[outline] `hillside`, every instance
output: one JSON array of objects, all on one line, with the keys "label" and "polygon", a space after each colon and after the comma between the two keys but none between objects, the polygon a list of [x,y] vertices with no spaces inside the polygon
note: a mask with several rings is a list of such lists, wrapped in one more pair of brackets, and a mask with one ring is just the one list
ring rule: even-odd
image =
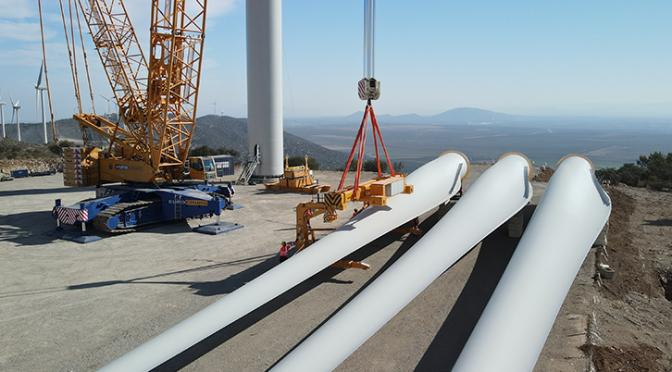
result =
[{"label": "hillside", "polygon": [[[203,145],[209,146],[213,148],[232,148],[240,152],[242,157],[246,156],[248,151],[247,138],[247,119],[241,119],[225,116],[207,115],[197,119],[197,123],[194,135],[192,139],[192,147]],[[344,167],[347,160],[348,155],[344,153],[331,150],[285,131],[284,134],[284,152],[290,156],[300,156],[307,155],[316,159],[322,170],[333,170]]]},{"label": "hillside", "polygon": [[[241,159],[246,157],[248,152],[247,137],[247,119],[242,119],[225,116],[206,115],[197,119],[195,131],[192,141],[192,147],[204,145],[214,148],[232,148],[241,153]],[[333,170],[344,167],[347,160],[347,154],[331,150],[284,131],[284,152],[292,156],[300,156],[307,155],[316,159],[322,170]],[[81,131],[73,119],[56,120],[57,136],[61,139],[73,140],[81,143]],[[23,142],[40,143],[43,137],[42,124],[22,124],[21,129]],[[16,125],[6,125],[7,138],[16,138]],[[48,132],[49,142],[54,141],[49,127]]]},{"label": "hillside", "polygon": [[[380,113],[377,117],[380,126],[395,125],[430,125],[445,126],[466,125],[525,128],[547,128],[616,130],[621,131],[635,128],[638,132],[645,131],[657,131],[669,129],[672,124],[672,117],[668,116],[652,117],[633,117],[609,116],[542,116],[514,115],[475,108],[459,107],[432,116],[423,116],[415,114],[393,115]],[[318,117],[314,118],[294,118],[290,121],[286,121],[286,125],[298,126],[302,125],[323,126],[340,125],[355,126],[360,124],[364,113],[360,111],[347,116]]]}]

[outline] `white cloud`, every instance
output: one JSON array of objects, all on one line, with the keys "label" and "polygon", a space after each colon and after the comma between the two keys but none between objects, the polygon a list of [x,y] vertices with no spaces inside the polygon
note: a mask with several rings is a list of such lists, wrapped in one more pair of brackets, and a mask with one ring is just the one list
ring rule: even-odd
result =
[{"label": "white cloud", "polygon": [[[0,36],[4,39],[14,39],[22,41],[39,42],[41,41],[40,23],[18,22],[0,20]],[[45,32],[45,38],[48,39],[55,36],[55,32],[47,29]]]},{"label": "white cloud", "polygon": [[214,17],[222,15],[231,12],[236,7],[237,3],[242,2],[239,0],[221,0],[217,1],[210,1],[208,4],[207,13],[209,17]]},{"label": "white cloud", "polygon": [[37,7],[34,1],[26,0],[0,0],[0,19],[21,19],[34,16],[37,14]]},{"label": "white cloud", "polygon": [[[27,44],[27,45],[11,50],[0,50],[0,66],[18,66],[22,67],[29,66],[38,66],[43,57],[41,46],[40,44]],[[69,66],[67,58],[67,46],[63,43],[55,43],[46,45],[48,63],[50,67],[64,67]]]}]

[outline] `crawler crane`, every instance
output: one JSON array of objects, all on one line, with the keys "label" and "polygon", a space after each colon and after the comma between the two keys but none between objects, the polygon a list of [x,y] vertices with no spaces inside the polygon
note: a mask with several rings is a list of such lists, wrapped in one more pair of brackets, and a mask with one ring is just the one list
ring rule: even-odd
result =
[{"label": "crawler crane", "polygon": [[[111,232],[124,232],[145,224],[189,218],[218,215],[229,205],[234,192],[231,185],[219,186],[183,183],[184,168],[194,129],[204,42],[207,0],[151,0],[150,46],[149,59],[145,58],[122,0],[77,0],[75,11],[78,19],[81,10],[118,104],[120,122],[115,123],[96,114],[83,113],[76,74],[76,58],[74,62],[73,77],[80,110],[74,117],[82,129],[85,147],[65,149],[65,185],[74,186],[98,185],[96,197],[68,207],[57,205],[52,212],[60,223],[72,224],[92,222],[96,228]],[[210,159],[192,158],[191,165],[204,168],[199,172],[189,172],[207,180],[213,176],[207,170]],[[108,144],[104,148],[90,147],[89,133],[95,133],[105,139]],[[70,25],[74,21],[71,10]]]}]

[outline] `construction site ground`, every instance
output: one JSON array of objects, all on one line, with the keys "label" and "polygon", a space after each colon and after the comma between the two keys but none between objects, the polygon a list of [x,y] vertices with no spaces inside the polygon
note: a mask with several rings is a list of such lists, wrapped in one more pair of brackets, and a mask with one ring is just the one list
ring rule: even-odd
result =
[{"label": "construction site ground", "polygon": [[[62,174],[0,182],[0,371],[95,371],[247,283],[278,264],[278,252],[282,241],[291,241],[295,237],[293,208],[300,202],[310,200],[310,195],[268,191],[261,185],[236,187],[234,201],[245,208],[223,212],[221,220],[241,224],[245,227],[216,237],[191,232],[191,228],[216,219],[184,221],[114,236],[93,232],[104,239],[85,245],[42,235],[56,226],[50,212],[57,198],[67,205],[94,195],[93,188],[64,188]],[[614,206],[607,247],[590,251],[560,311],[534,371],[540,372],[607,371],[671,371],[672,349],[672,209],[672,194],[625,187],[610,188]],[[336,371],[450,371],[514,250],[519,239],[509,238],[504,225],[458,261],[343,363]],[[371,271],[327,268],[286,293],[220,331],[156,369],[163,371],[266,371],[415,243],[420,237],[391,232],[354,253],[351,258],[371,264]],[[595,280],[596,260],[610,265],[616,272],[613,280]],[[435,209],[420,217],[422,229],[429,229],[446,212]],[[524,211],[528,221],[547,183],[534,182],[534,200]],[[338,185],[340,173],[316,171],[320,184]],[[489,166],[472,165],[465,190]],[[553,262],[539,262],[538,275],[553,276]],[[351,205],[336,225],[344,222],[358,205]],[[321,222],[313,221],[313,227],[324,227]]]}]

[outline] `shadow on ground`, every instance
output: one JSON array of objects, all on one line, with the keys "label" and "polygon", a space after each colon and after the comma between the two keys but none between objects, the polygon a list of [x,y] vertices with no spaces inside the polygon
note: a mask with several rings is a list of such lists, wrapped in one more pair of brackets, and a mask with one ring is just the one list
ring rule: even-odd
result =
[{"label": "shadow on ground", "polygon": [[[434,371],[450,371],[455,363],[503,274],[520,239],[508,238],[508,225],[504,224],[483,240],[476,262],[468,280],[448,316],[424,355],[416,367],[415,372]],[[535,207],[529,205],[524,208],[525,220],[525,225],[527,225]]]},{"label": "shadow on ground", "polygon": [[31,195],[52,194],[72,193],[76,193],[88,191],[95,191],[95,186],[91,186],[89,187],[75,187],[65,188],[61,187],[59,188],[37,189],[28,189],[10,190],[0,191],[0,197],[11,196],[27,196]]},{"label": "shadow on ground", "polygon": [[[152,370],[154,372],[178,371],[269,315],[326,282],[349,283],[336,280],[335,276],[345,269],[329,267],[325,269],[269,302],[241,318]],[[240,273],[217,282],[194,284],[192,288],[198,289],[200,295],[211,295],[229,293],[262,274],[277,264],[278,257],[274,256]],[[402,238],[403,234],[396,232],[390,232],[346,257],[347,260],[362,261],[392,243]],[[408,236],[399,249],[380,271],[382,272],[400,257],[417,241],[418,237]],[[424,221],[420,229],[427,230],[436,223],[441,215],[446,212],[439,211]],[[365,286],[371,283],[380,274],[376,274]]]},{"label": "shadow on ground", "polygon": [[668,219],[659,219],[657,220],[645,220],[645,225],[654,226],[672,226],[672,220]]},{"label": "shadow on ground", "polygon": [[52,216],[50,211],[37,211],[35,212],[27,212],[9,215],[0,216],[0,242],[5,241],[12,242],[22,245],[42,245],[54,240],[54,238],[41,235],[50,230],[56,229],[56,221]]}]

